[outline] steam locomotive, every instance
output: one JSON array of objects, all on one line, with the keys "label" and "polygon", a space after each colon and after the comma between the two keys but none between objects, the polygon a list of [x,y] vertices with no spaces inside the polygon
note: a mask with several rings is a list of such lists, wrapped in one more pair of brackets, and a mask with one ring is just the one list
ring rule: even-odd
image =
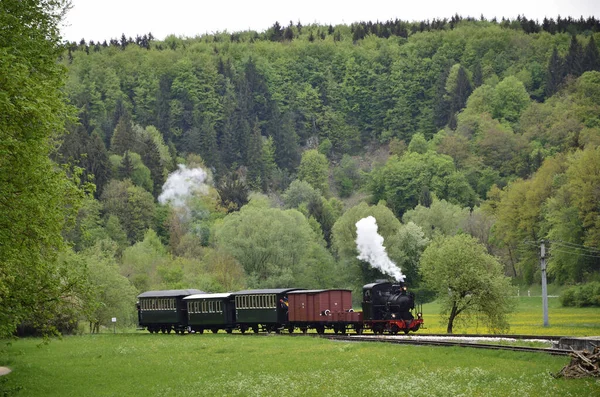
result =
[{"label": "steam locomotive", "polygon": [[207,330],[216,333],[224,329],[228,334],[236,330],[242,333],[252,330],[255,334],[262,331],[279,333],[284,330],[292,334],[297,330],[305,333],[311,329],[322,335],[328,328],[336,333],[346,334],[349,330],[361,335],[367,329],[376,334],[387,333],[391,334],[415,332],[423,325],[422,313],[419,306],[414,316],[415,306],[414,294],[408,291],[403,283],[396,284],[385,280],[379,280],[363,287],[362,294],[362,312],[354,312],[352,308],[352,294],[350,290],[344,289],[305,290],[296,288],[247,290],[229,293],[208,293],[198,290],[178,290],[148,291],[139,295],[137,306],[139,327],[154,333],[168,333],[173,332],[183,334],[187,332],[202,333]]}]

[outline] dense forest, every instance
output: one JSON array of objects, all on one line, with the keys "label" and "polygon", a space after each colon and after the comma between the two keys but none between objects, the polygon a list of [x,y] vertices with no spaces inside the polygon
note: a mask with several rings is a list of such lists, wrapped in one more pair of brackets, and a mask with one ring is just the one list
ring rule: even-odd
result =
[{"label": "dense forest", "polygon": [[595,19],[547,18],[541,24],[523,17],[502,21],[455,17],[449,20],[368,22],[331,26],[276,23],[264,32],[220,33],[189,38],[170,36],[160,41],[149,35],[98,42],[66,43],[58,61],[67,71],[63,93],[75,112],[51,156],[78,185],[82,193],[73,222],[65,225],[61,234],[69,246],[57,255],[68,280],[78,279],[80,289],[55,309],[62,319],[84,318],[103,325],[114,316],[133,322],[131,304],[140,290],[192,287],[214,292],[250,288],[293,286],[311,288],[346,287],[354,290],[384,275],[357,259],[355,222],[369,215],[375,216],[390,258],[399,265],[413,289],[427,293],[419,258],[431,243],[460,234],[469,234],[498,259],[515,286],[540,282],[539,243],[544,238],[549,249],[549,277],[552,282],[568,285],[600,280],[600,21]]}]

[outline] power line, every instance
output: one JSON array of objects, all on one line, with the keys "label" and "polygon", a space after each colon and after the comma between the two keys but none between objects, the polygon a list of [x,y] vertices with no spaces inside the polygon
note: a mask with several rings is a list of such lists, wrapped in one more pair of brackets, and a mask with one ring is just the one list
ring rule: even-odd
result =
[{"label": "power line", "polygon": [[600,259],[600,255],[589,255],[587,254],[570,251],[566,251],[555,249],[550,249],[550,253],[555,252],[559,252],[574,255],[582,256]]},{"label": "power line", "polygon": [[588,251],[592,251],[595,252],[600,253],[600,249],[593,248],[591,247],[587,247],[583,245],[578,244],[564,241],[560,240],[549,240],[549,242],[554,244],[567,246],[569,247],[576,248]]}]

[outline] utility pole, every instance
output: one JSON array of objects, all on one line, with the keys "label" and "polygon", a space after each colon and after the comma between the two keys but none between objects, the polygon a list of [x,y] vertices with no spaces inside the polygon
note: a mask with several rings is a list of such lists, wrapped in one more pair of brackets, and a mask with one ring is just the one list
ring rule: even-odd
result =
[{"label": "utility pole", "polygon": [[541,268],[542,288],[543,313],[544,322],[542,326],[547,327],[549,326],[548,315],[548,303],[547,288],[546,267],[546,263],[545,258],[546,254],[545,245],[545,240],[541,240],[540,251]]}]

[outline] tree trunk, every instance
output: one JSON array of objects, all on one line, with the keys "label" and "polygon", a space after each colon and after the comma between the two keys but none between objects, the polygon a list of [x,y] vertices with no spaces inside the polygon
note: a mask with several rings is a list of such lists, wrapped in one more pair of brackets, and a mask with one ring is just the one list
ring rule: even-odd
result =
[{"label": "tree trunk", "polygon": [[455,318],[458,314],[458,309],[456,305],[453,305],[450,315],[447,328],[447,332],[448,334],[452,334],[453,332],[453,322]]}]

